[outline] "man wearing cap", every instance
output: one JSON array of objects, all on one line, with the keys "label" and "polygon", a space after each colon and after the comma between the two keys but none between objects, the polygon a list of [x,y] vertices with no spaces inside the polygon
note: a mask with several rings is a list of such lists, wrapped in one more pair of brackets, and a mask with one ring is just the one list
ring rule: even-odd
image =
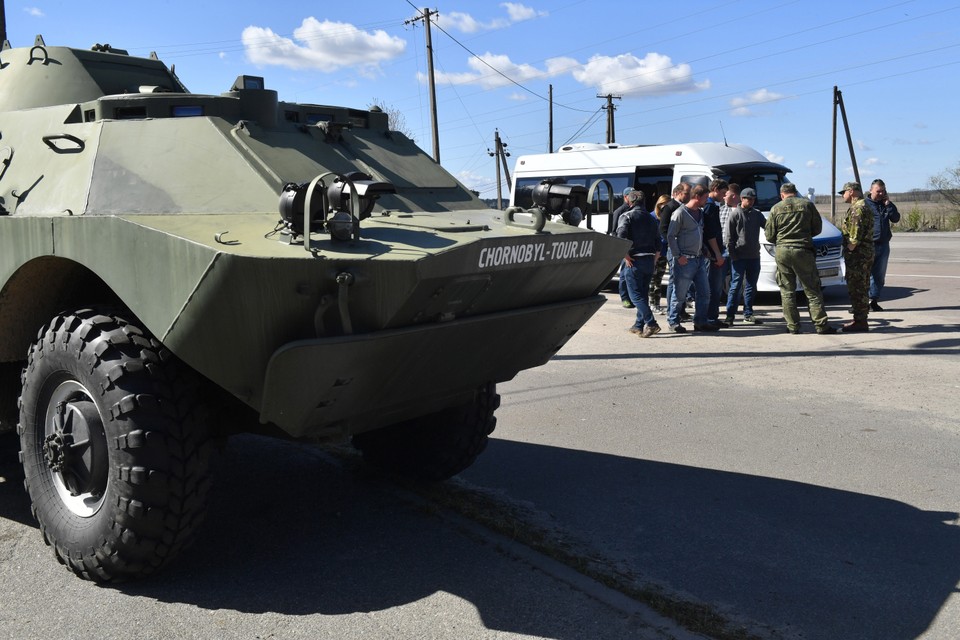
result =
[{"label": "man wearing cap", "polygon": [[761,268],[759,234],[766,221],[760,210],[754,207],[756,200],[756,191],[752,188],[745,188],[740,193],[740,206],[734,208],[727,219],[724,235],[731,264],[732,274],[726,305],[726,324],[733,325],[742,292],[744,300],[744,321],[751,324],[762,324],[761,320],[755,317],[753,311],[753,304]]},{"label": "man wearing cap", "polygon": [[858,182],[847,182],[840,193],[845,203],[850,205],[840,228],[843,235],[843,251],[845,266],[845,274],[854,320],[843,326],[843,332],[864,332],[869,330],[867,319],[869,312],[869,292],[871,271],[874,259],[874,213],[864,200],[861,187]]},{"label": "man wearing cap", "polygon": [[[633,206],[628,200],[628,196],[634,191],[632,187],[627,187],[622,191],[623,202],[618,208],[614,210],[611,216],[611,224],[610,233],[615,235],[620,225],[620,217],[626,212],[630,210]],[[626,266],[626,262],[622,260],[618,274],[618,290],[621,300],[622,306],[626,308],[634,308],[634,304],[631,301],[628,292],[624,272]]]},{"label": "man wearing cap", "polygon": [[812,238],[822,232],[822,218],[813,203],[798,196],[796,185],[785,182],[780,189],[781,201],[772,207],[765,226],[765,236],[767,241],[775,244],[775,258],[777,266],[776,279],[780,289],[783,314],[789,333],[801,334],[800,319],[796,301],[797,279],[801,284],[808,300],[808,309],[818,334],[836,334],[836,329],[828,324],[828,318],[823,306],[820,282]]}]

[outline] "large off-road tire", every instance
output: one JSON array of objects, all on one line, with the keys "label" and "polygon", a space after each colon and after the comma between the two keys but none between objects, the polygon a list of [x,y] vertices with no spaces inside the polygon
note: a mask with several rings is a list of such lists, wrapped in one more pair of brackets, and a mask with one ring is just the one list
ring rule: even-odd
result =
[{"label": "large off-road tire", "polygon": [[496,423],[494,413],[500,403],[500,396],[496,392],[494,383],[479,388],[473,402],[376,430],[359,434],[353,437],[353,445],[362,452],[365,461],[383,470],[416,480],[431,482],[444,480],[468,468],[485,448]]},{"label": "large off-road tire", "polygon": [[202,518],[212,477],[210,459],[212,449],[197,396],[197,378],[154,338],[122,316],[104,311],[85,309],[57,316],[42,330],[30,350],[20,401],[20,457],[33,513],[48,544],[52,546],[58,559],[80,577],[101,582],[125,580],[151,574],[172,558],[188,543]]}]

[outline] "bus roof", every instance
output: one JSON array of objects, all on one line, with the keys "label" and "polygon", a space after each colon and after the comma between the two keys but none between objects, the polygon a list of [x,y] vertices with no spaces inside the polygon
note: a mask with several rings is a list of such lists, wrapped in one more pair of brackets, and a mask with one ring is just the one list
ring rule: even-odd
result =
[{"label": "bus roof", "polygon": [[642,166],[685,165],[716,167],[742,164],[765,165],[778,172],[791,172],[787,167],[771,161],[757,151],[745,145],[713,142],[702,142],[665,145],[632,145],[579,143],[563,146],[557,153],[532,154],[517,157],[514,175],[560,171],[576,171],[631,172]]}]

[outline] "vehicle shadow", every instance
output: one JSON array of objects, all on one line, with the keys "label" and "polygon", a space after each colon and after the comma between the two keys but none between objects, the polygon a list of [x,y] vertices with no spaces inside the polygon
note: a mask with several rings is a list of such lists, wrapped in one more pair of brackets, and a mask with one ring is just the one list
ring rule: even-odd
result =
[{"label": "vehicle shadow", "polygon": [[[250,614],[272,613],[289,616],[337,615],[378,612],[415,603],[442,592],[470,602],[487,628],[540,637],[576,640],[584,630],[565,601],[598,604],[588,597],[561,584],[560,612],[544,608],[544,581],[554,581],[457,528],[451,521],[436,516],[436,507],[398,496],[396,487],[352,461],[347,463],[320,448],[251,436],[231,438],[204,527],[196,543],[161,573],[145,580],[111,586],[126,595],[194,606],[210,610],[229,610]],[[636,623],[625,615],[619,616],[611,613],[609,620],[589,621],[610,628],[610,637],[625,640],[636,637]],[[438,626],[447,614],[436,612]]]},{"label": "vehicle shadow", "polygon": [[[776,629],[780,637],[899,640],[921,636],[956,587],[960,574],[960,530],[957,513],[928,512],[897,501],[796,482],[611,455],[493,439],[478,463],[459,477],[458,484],[495,494],[506,476],[524,485],[523,500],[534,511],[549,503],[536,524],[552,523],[569,546],[585,557],[604,559],[622,575],[692,602],[708,603],[735,621],[749,620]],[[143,581],[113,586],[123,594],[217,610],[302,616],[376,612],[417,602],[442,591],[472,603],[486,628],[559,639],[584,638],[560,603],[543,601],[542,577],[515,562],[490,562],[490,545],[467,536],[418,501],[401,499],[379,477],[367,475],[318,448],[243,435],[228,445],[207,520],[195,544],[162,573]],[[26,496],[0,485],[0,517],[29,517]],[[605,638],[630,637],[611,619]]]},{"label": "vehicle shadow", "polygon": [[524,484],[524,499],[550,510],[550,516],[573,536],[590,542],[587,552],[618,562],[620,571],[702,602],[711,603],[734,619],[753,620],[790,637],[827,640],[846,639],[902,640],[923,634],[960,581],[960,525],[958,513],[925,511],[898,501],[797,482],[653,461],[495,439],[476,465],[462,475],[468,481],[496,491],[505,473],[525,475],[509,482]]},{"label": "vehicle shadow", "polygon": [[37,528],[37,524],[31,515],[28,498],[23,485],[23,471],[18,459],[19,445],[19,439],[16,433],[12,432],[0,434],[0,517],[15,521],[22,524]]}]

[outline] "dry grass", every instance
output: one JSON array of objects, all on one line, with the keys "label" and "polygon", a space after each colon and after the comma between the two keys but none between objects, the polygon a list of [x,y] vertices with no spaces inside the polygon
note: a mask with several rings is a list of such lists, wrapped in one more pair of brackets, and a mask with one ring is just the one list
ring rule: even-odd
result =
[{"label": "dry grass", "polygon": [[[928,192],[909,192],[911,193],[891,194],[891,200],[896,204],[902,219],[892,227],[894,232],[915,231],[960,231],[960,210]],[[836,225],[843,219],[847,206],[839,197],[836,206],[836,215],[831,218],[831,206],[829,196],[817,196],[816,205],[820,213]]]}]

